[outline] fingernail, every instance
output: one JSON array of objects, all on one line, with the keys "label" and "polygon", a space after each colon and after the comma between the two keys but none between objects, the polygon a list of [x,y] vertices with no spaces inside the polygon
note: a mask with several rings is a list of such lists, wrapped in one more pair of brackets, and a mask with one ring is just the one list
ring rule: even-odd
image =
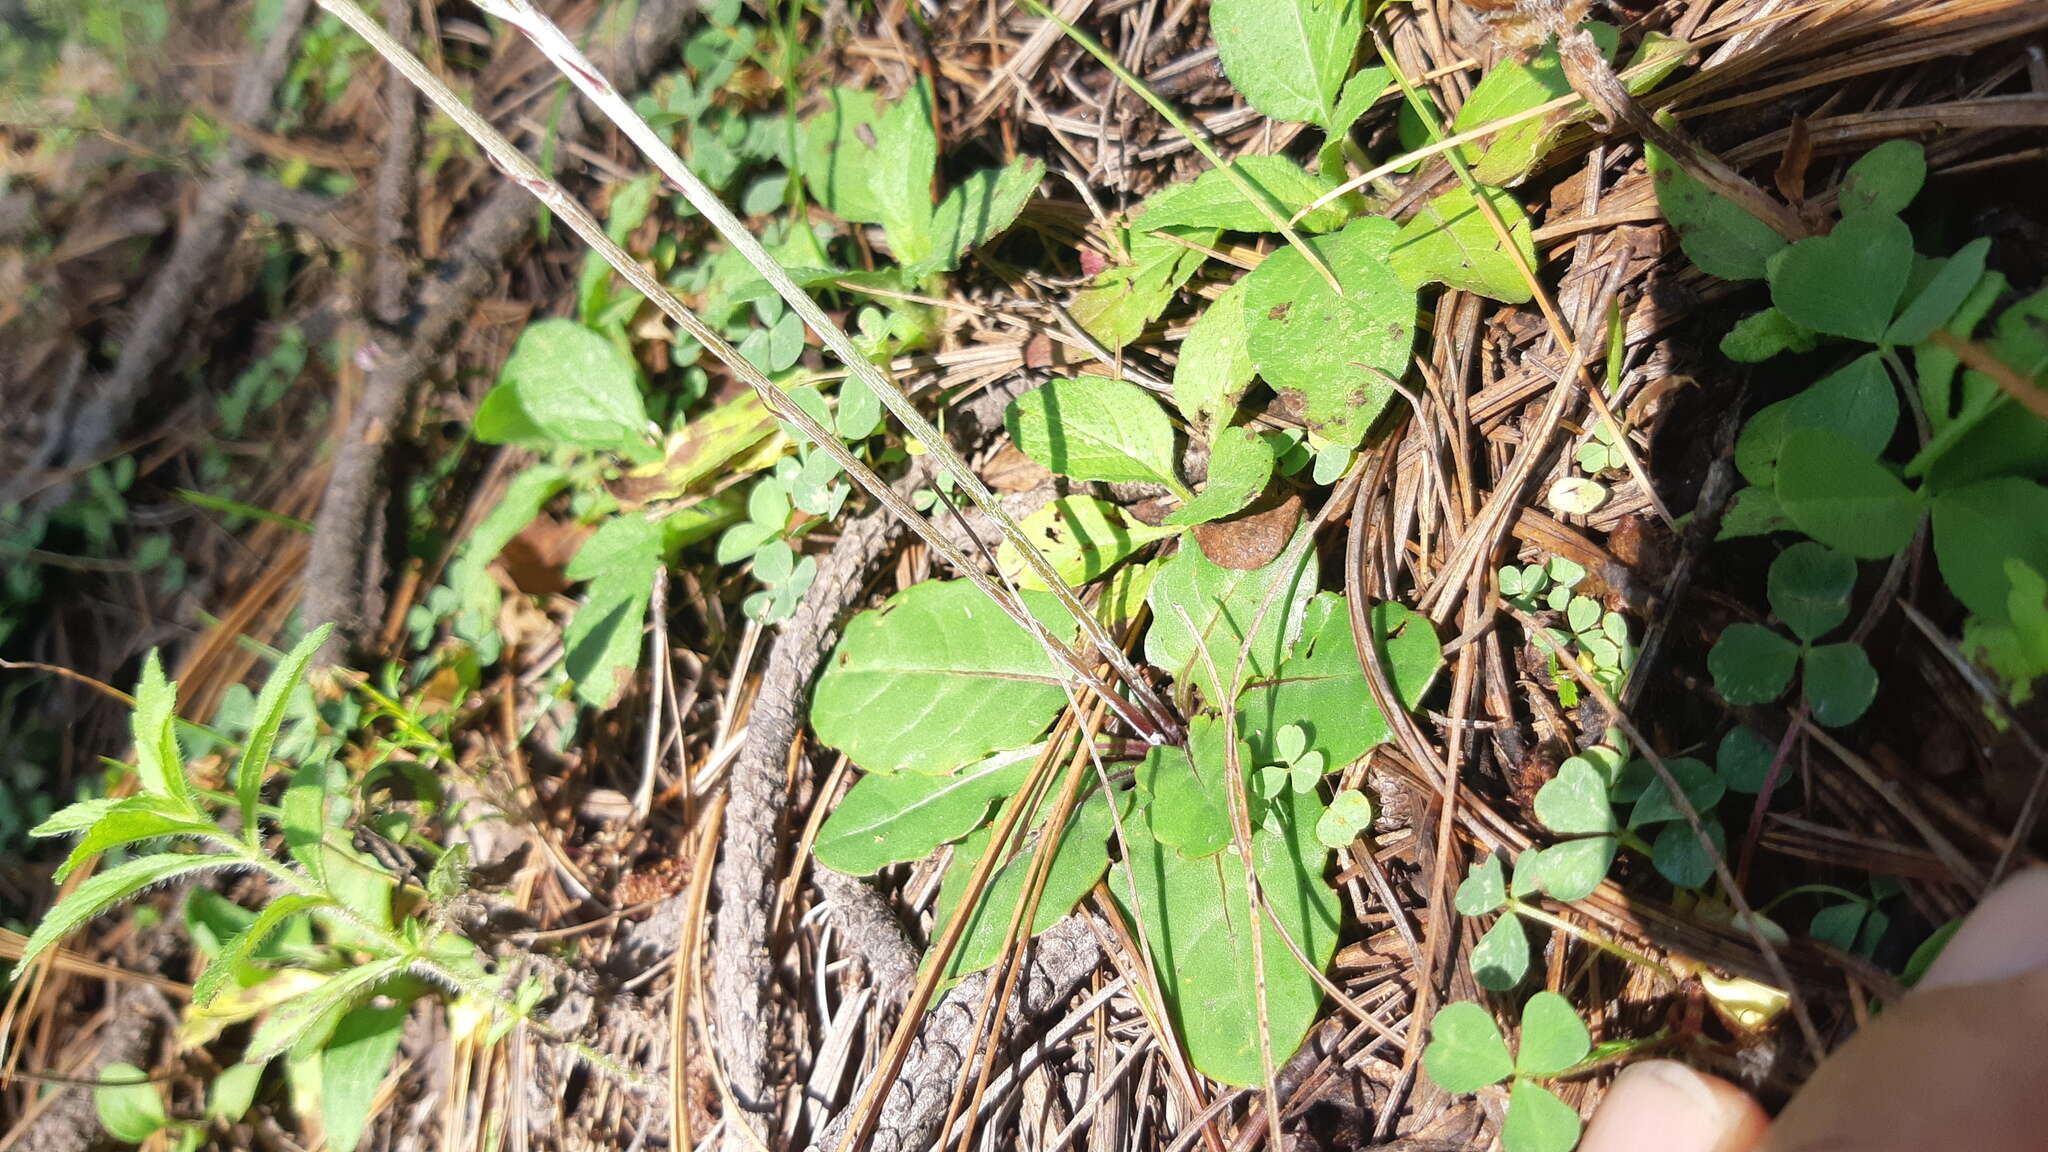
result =
[{"label": "fingernail", "polygon": [[2013,876],[1991,892],[1967,918],[1916,987],[1937,988],[1997,981],[2048,966],[2048,868],[2037,867]]},{"label": "fingernail", "polygon": [[1628,1066],[1613,1082],[1587,1130],[1580,1152],[1641,1152],[1650,1148],[1663,1152],[1742,1152],[1753,1147],[1765,1130],[1766,1120],[1755,1100],[1725,1080],[1699,1073],[1675,1061],[1653,1060]]}]

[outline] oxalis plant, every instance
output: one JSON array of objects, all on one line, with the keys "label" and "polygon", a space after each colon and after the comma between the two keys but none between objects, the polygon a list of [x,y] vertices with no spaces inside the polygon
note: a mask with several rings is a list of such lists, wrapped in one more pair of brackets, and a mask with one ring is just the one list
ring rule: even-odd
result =
[{"label": "oxalis plant", "polygon": [[[1964,647],[2002,678],[2016,700],[2026,699],[2048,662],[2048,491],[2036,478],[2048,467],[2048,426],[2041,382],[2048,369],[2048,291],[2016,298],[2002,273],[1988,267],[1990,240],[1975,239],[1946,255],[1924,255],[1903,218],[1927,178],[1920,145],[1895,139],[1850,164],[1837,196],[1838,217],[1826,234],[1791,243],[1651,152],[1661,208],[1677,229],[1685,252],[1702,270],[1729,280],[1765,280],[1772,305],[1740,321],[1720,345],[1729,358],[1752,363],[1796,353],[1822,365],[1813,384],[1754,413],[1741,430],[1734,463],[1749,486],[1738,492],[1723,525],[1722,539],[1796,531],[1854,561],[1888,559],[1905,549],[1928,524],[1941,580],[1967,611]],[[1853,720],[1875,685],[1866,661],[1839,645],[1803,649],[1808,698],[1822,723]],[[1799,652],[1739,624],[1718,649],[1737,702],[1757,702],[1784,685]],[[1806,551],[1783,576],[1846,590],[1843,567]],[[1897,450],[1903,396],[1926,423]],[[1816,639],[1785,617],[1802,644]]]},{"label": "oxalis plant", "polygon": [[[13,975],[17,980],[65,937],[121,903],[158,886],[231,873],[255,879],[261,902],[253,909],[199,888],[187,900],[185,919],[204,962],[194,980],[180,1038],[204,1045],[232,1025],[254,1023],[239,1060],[211,1081],[204,1119],[234,1122],[247,1112],[271,1062],[284,1057],[296,1106],[320,1119],[329,1148],[356,1148],[412,1004],[425,997],[449,1000],[452,1021],[490,1042],[527,1017],[546,992],[536,979],[506,992],[477,946],[451,927],[452,915],[468,890],[467,848],[438,849],[424,879],[402,877],[353,843],[365,785],[330,755],[317,755],[277,772],[273,755],[307,664],[327,636],[322,627],[281,658],[257,697],[223,776],[217,781],[189,772],[180,727],[194,744],[222,743],[227,737],[175,718],[176,690],[153,651],[146,660],[132,715],[137,791],[132,797],[83,800],[59,811],[32,831],[39,837],[76,837],[58,881],[114,855],[48,910],[24,945]],[[104,1071],[98,1106],[110,1134],[133,1143],[167,1130],[178,1147],[197,1147],[205,1130],[198,1117],[170,1118],[155,1087],[133,1069],[115,1065]],[[623,1078],[633,1074],[578,1044],[572,1049]],[[410,847],[433,848],[416,836]]]}]

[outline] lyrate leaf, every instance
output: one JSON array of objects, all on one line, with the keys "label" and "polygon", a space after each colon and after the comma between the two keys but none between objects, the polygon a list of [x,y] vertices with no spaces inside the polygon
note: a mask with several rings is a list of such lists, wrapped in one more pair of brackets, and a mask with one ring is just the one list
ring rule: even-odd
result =
[{"label": "lyrate leaf", "polygon": [[1858,559],[1884,559],[1896,553],[1910,541],[1921,519],[1922,503],[1888,468],[1839,434],[1824,428],[1798,428],[1785,437],[1777,468],[1777,492],[1783,512],[1801,530],[1818,541]]},{"label": "lyrate leaf", "polygon": [[866,775],[850,789],[821,827],[812,851],[818,864],[849,875],[867,876],[890,864],[923,859],[941,845],[966,835],[985,819],[991,803],[1012,794],[1021,784],[1042,747],[1036,744],[984,758],[944,777],[920,774]]},{"label": "lyrate leaf", "polygon": [[498,383],[479,407],[473,430],[479,440],[540,448],[567,445],[618,452],[642,462],[658,458],[659,453],[648,437],[648,420],[640,391],[638,370],[627,353],[601,335],[569,319],[551,318],[528,324],[500,372]]},{"label": "lyrate leaf", "polygon": [[1510,195],[1497,189],[1482,189],[1484,196],[1506,224],[1509,238],[1522,260],[1520,265],[1505,247],[1471,192],[1461,187],[1451,189],[1428,201],[1397,235],[1388,256],[1395,273],[1412,289],[1432,282],[1509,303],[1524,303],[1531,298],[1530,282],[1521,269],[1538,267],[1528,216]]},{"label": "lyrate leaf", "polygon": [[1014,399],[1007,413],[1008,430],[1021,451],[1057,474],[1084,481],[1157,483],[1184,492],[1174,468],[1174,438],[1171,424],[1156,399],[1134,384],[1098,377],[1084,376],[1050,381]]},{"label": "lyrate leaf", "polygon": [[397,1052],[409,1006],[403,1004],[390,1006],[367,1005],[354,1008],[341,1017],[321,1054],[320,1116],[327,1147],[337,1152],[355,1152],[375,1112],[373,1102]]},{"label": "lyrate leaf", "polygon": [[1878,686],[1878,675],[1860,644],[1845,642],[1812,648],[1806,653],[1803,684],[1805,699],[1811,707],[1815,722],[1825,727],[1840,727],[1858,720],[1873,702]]},{"label": "lyrate leaf", "polygon": [[1491,991],[1506,992],[1521,983],[1529,968],[1531,953],[1526,931],[1517,916],[1511,912],[1500,915],[1471,951],[1470,963],[1474,980],[1481,987]]},{"label": "lyrate leaf", "polygon": [[[1243,864],[1232,857],[1189,861],[1151,837],[1143,813],[1132,820],[1126,875],[1108,883],[1125,916],[1141,921],[1170,1015],[1196,1069],[1214,1080],[1237,1086],[1257,1085],[1262,1079],[1260,1030],[1263,1025],[1276,1062],[1290,1057],[1316,1019],[1323,991],[1280,937],[1282,930],[1312,966],[1326,967],[1335,951],[1340,911],[1337,895],[1322,878],[1327,854],[1311,835],[1319,803],[1314,796],[1290,792],[1280,803],[1279,831],[1258,828],[1253,833],[1252,858],[1266,907],[1257,911],[1248,903]],[[1263,931],[1264,1014],[1262,1020],[1253,961],[1252,931]]]},{"label": "lyrate leaf", "polygon": [[1909,205],[1926,180],[1925,150],[1915,140],[1895,139],[1880,144],[1854,162],[1845,176],[1840,190],[1839,207],[1844,218],[1871,216],[1895,216]]},{"label": "lyrate leaf", "polygon": [[589,580],[584,599],[563,634],[564,666],[574,683],[578,699],[594,708],[609,708],[628,688],[641,659],[643,629],[656,573],[662,562],[662,528],[639,515],[625,514],[607,519],[583,544],[564,570],[568,580]]},{"label": "lyrate leaf", "polygon": [[1555,992],[1545,990],[1536,992],[1523,1007],[1515,1070],[1521,1076],[1547,1077],[1556,1075],[1585,1059],[1591,1049],[1591,1037],[1585,1025],[1569,1001]]},{"label": "lyrate leaf", "polygon": [[1273,119],[1308,122],[1332,129],[1337,98],[1352,65],[1365,26],[1366,6],[1349,0],[1216,0],[1209,15],[1219,60],[1229,80],[1259,112]]},{"label": "lyrate leaf", "polygon": [[[1229,677],[1248,635],[1250,639],[1244,673],[1247,680],[1272,674],[1300,629],[1318,577],[1315,549],[1290,547],[1261,569],[1230,570],[1208,559],[1197,547],[1183,547],[1162,566],[1146,596],[1154,618],[1145,640],[1147,660],[1169,674],[1177,683],[1195,685],[1210,703],[1221,706],[1230,703],[1216,677]],[[1273,592],[1271,604],[1259,614],[1269,592]]]},{"label": "lyrate leaf", "polygon": [[1469,1094],[1504,1080],[1514,1072],[1514,1059],[1490,1013],[1478,1003],[1463,1001],[1444,1005],[1430,1021],[1431,1038],[1423,1055],[1424,1070],[1439,1088],[1451,1094]]},{"label": "lyrate leaf", "polygon": [[[1279,730],[1292,723],[1306,723],[1313,748],[1333,770],[1350,764],[1375,746],[1392,739],[1391,725],[1380,711],[1365,680],[1351,626],[1346,597],[1333,593],[1318,593],[1305,614],[1302,635],[1286,659],[1267,676],[1250,680],[1241,700],[1244,732],[1262,763],[1277,759],[1273,742]],[[1374,605],[1367,616],[1402,703],[1412,709],[1427,690],[1442,662],[1442,649],[1428,620],[1396,602]]]},{"label": "lyrate leaf", "polygon": [[1255,373],[1247,345],[1248,332],[1244,308],[1245,284],[1242,279],[1221,293],[1196,320],[1181,344],[1172,379],[1174,404],[1191,426],[1205,439],[1214,437],[1229,421]]},{"label": "lyrate leaf", "polygon": [[1727,199],[1695,177],[1660,148],[1646,144],[1647,160],[1661,211],[1674,230],[1687,257],[1703,271],[1722,279],[1738,281],[1764,278],[1768,259],[1788,245],[1785,239],[1734,201]]},{"label": "lyrate leaf", "polygon": [[1798,646],[1769,628],[1745,622],[1738,622],[1727,627],[1709,652],[1708,667],[1716,689],[1729,704],[1739,706],[1770,703],[1780,697],[1789,683],[1800,654]]},{"label": "lyrate leaf", "polygon": [[1814,642],[1846,620],[1857,575],[1856,562],[1813,541],[1800,541],[1779,554],[1770,567],[1767,581],[1768,599],[1773,612],[1803,641]]},{"label": "lyrate leaf", "polygon": [[1577,1144],[1581,1131],[1581,1121],[1577,1112],[1546,1088],[1530,1081],[1518,1079],[1510,1088],[1508,1111],[1502,1123],[1501,1138],[1504,1152],[1570,1152]]},{"label": "lyrate leaf", "polygon": [[1894,215],[1875,214],[1846,217],[1829,234],[1798,241],[1772,260],[1769,273],[1773,302],[1789,320],[1817,332],[1878,344],[1890,324],[1910,276],[1914,254],[1911,230]]},{"label": "lyrate leaf", "polygon": [[[927,581],[899,593],[878,610],[861,613],[848,624],[813,693],[812,722],[820,741],[845,752],[866,771],[944,773],[1003,748],[1016,748],[1034,739],[1068,699],[1059,669],[1031,635],[989,602],[971,583]],[[1021,603],[1058,637],[1071,638],[1073,625],[1050,593],[1024,591]]]},{"label": "lyrate leaf", "polygon": [[1369,217],[1352,222],[1339,232],[1304,241],[1335,274],[1341,295],[1309,263],[1301,251],[1291,246],[1275,251],[1244,278],[1248,347],[1257,371],[1278,393],[1295,397],[1307,430],[1345,448],[1357,445],[1394,394],[1393,382],[1407,369],[1416,324],[1416,296],[1391,268],[1390,253],[1398,227],[1385,218]]},{"label": "lyrate leaf", "polygon": [[[1132,226],[1146,232],[1168,227],[1198,227],[1250,232],[1278,232],[1275,219],[1286,221],[1335,188],[1335,183],[1309,173],[1283,155],[1242,156],[1230,163],[1230,170],[1212,169],[1187,182],[1172,185],[1148,197]],[[1341,226],[1349,214],[1340,200],[1310,211],[1294,224],[1302,232],[1324,232]],[[1250,189],[1251,197],[1239,185],[1239,180]]]}]

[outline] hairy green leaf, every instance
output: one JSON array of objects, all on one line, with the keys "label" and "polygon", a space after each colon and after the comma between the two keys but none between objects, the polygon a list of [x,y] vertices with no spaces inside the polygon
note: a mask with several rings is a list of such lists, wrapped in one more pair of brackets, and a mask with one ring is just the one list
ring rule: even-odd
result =
[{"label": "hairy green leaf", "polygon": [[[1145,639],[1147,659],[1184,685],[1193,684],[1211,704],[1223,706],[1232,702],[1218,679],[1231,677],[1241,648],[1247,648],[1244,676],[1252,680],[1277,670],[1294,637],[1299,634],[1307,606],[1315,590],[1317,566],[1314,548],[1296,550],[1292,543],[1278,558],[1257,570],[1224,569],[1194,547],[1184,547],[1163,565],[1147,596],[1154,617]],[[1271,604],[1260,611],[1270,592]]]},{"label": "hairy green leaf", "polygon": [[[1336,187],[1335,183],[1309,173],[1284,155],[1244,156],[1230,162],[1231,170],[1212,169],[1187,182],[1172,185],[1148,197],[1132,226],[1145,232],[1170,227],[1198,227],[1250,232],[1278,232],[1274,219],[1287,220]],[[1324,232],[1341,226],[1349,214],[1341,200],[1310,211],[1294,224],[1302,232]],[[1252,200],[1231,177],[1232,172],[1251,190]]]},{"label": "hairy green leaf", "polygon": [[250,961],[261,953],[264,943],[290,920],[332,903],[324,898],[301,893],[288,893],[265,904],[247,925],[228,939],[209,961],[194,984],[191,1002],[195,1007],[204,1007],[217,997]]},{"label": "hairy green leaf", "polygon": [[304,637],[275,667],[265,683],[257,699],[253,721],[235,772],[234,780],[247,837],[253,842],[260,835],[257,809],[264,775],[293,690],[298,686],[309,663],[332,631],[333,625],[323,624]]},{"label": "hairy green leaf", "polygon": [[1486,200],[1506,224],[1509,239],[1521,257],[1520,265],[1504,245],[1471,192],[1462,187],[1443,192],[1428,202],[1398,232],[1388,257],[1392,267],[1403,283],[1414,289],[1433,282],[1509,303],[1527,302],[1533,294],[1521,267],[1539,268],[1528,217],[1510,194],[1494,189],[1481,189]]},{"label": "hairy green leaf", "polygon": [[131,731],[134,743],[138,781],[145,792],[161,796],[181,810],[191,811],[190,787],[186,778],[184,759],[175,736],[176,685],[165,677],[158,652],[153,648],[147,655],[135,696],[135,704],[131,719]]},{"label": "hairy green leaf", "polygon": [[1171,423],[1157,401],[1136,384],[1084,375],[1076,378],[1052,380],[1015,398],[1007,412],[1007,427],[1020,450],[1053,472],[1076,480],[1156,483],[1184,491],[1174,469],[1174,438]]},{"label": "hairy green leaf", "polygon": [[328,1148],[336,1152],[355,1152],[374,1112],[373,1101],[395,1057],[408,1010],[406,1005],[381,1006],[367,1005],[352,1009],[340,1018],[321,1055],[321,1122]]},{"label": "hairy green leaf", "polygon": [[1275,451],[1269,438],[1250,428],[1235,426],[1218,430],[1212,443],[1207,479],[1201,492],[1165,519],[1166,525],[1192,525],[1232,516],[1252,503],[1266,490],[1276,463]]},{"label": "hairy green leaf", "polygon": [[43,952],[98,915],[151,886],[201,871],[234,866],[240,863],[237,858],[223,855],[160,854],[138,857],[88,878],[47,912],[26,941],[13,971],[17,980]]},{"label": "hairy green leaf", "polygon": [[1191,427],[1204,438],[1214,438],[1228,424],[1255,372],[1247,345],[1248,331],[1244,307],[1245,286],[1242,279],[1219,295],[1193,323],[1180,347],[1172,381],[1174,403]]},{"label": "hairy green leaf", "polygon": [[128,798],[89,828],[53,875],[53,880],[60,883],[79,867],[111,848],[167,837],[202,837],[217,832],[216,827],[209,821],[195,819],[178,810],[159,796],[145,794]]},{"label": "hairy green leaf", "polygon": [[1214,0],[1210,18],[1218,56],[1227,77],[1257,110],[1272,119],[1310,122],[1329,129],[1334,125],[1336,100],[1350,70],[1366,23],[1366,5],[1355,0]]},{"label": "hairy green leaf", "polygon": [[649,423],[640,392],[638,369],[626,352],[601,335],[569,319],[551,318],[528,324],[500,372],[498,384],[480,406],[473,429],[478,440],[540,448],[567,445],[618,452],[641,462],[658,458],[660,452],[649,440]]}]

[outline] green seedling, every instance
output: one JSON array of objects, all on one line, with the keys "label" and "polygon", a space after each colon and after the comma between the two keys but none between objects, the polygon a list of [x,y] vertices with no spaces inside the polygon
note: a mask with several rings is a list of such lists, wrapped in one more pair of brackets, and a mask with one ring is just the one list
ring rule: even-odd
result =
[{"label": "green seedling", "polygon": [[1442,1090],[1456,1094],[1473,1093],[1506,1082],[1508,1110],[1499,1135],[1506,1152],[1569,1152],[1578,1142],[1582,1124],[1576,1112],[1539,1082],[1566,1074],[1592,1052],[1590,1033],[1569,1002],[1555,993],[1541,990],[1523,1006],[1519,1046],[1512,1053],[1491,1015],[1477,1003],[1461,1002],[1444,1006],[1431,1022],[1431,1038],[1422,1058],[1425,1071]]}]

